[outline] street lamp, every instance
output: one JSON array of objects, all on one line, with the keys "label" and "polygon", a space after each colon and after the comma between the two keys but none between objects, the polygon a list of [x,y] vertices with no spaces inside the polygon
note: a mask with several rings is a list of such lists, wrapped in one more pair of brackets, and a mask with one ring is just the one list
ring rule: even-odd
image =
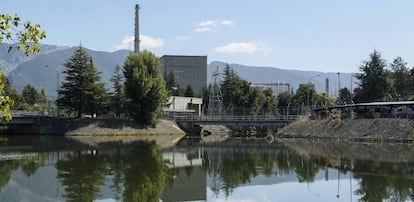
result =
[{"label": "street lamp", "polygon": [[341,95],[340,94],[341,90],[340,83],[340,72],[337,72],[338,78],[338,99],[341,104],[342,100],[339,100]]},{"label": "street lamp", "polygon": [[307,96],[307,105],[309,109],[310,107],[310,94],[309,96],[310,92],[310,88],[311,80],[316,77],[320,77],[320,75],[315,75],[311,77],[310,77],[308,81]]},{"label": "street lamp", "polygon": [[[56,101],[58,98],[59,88],[60,84],[59,79],[59,74],[60,74],[59,70],[61,67],[62,66],[58,66],[53,69],[56,71],[56,80],[57,78],[56,85]],[[59,118],[59,106],[58,108],[57,104],[56,102],[57,111],[57,115]],[[50,66],[48,64],[44,66],[47,68]]]}]

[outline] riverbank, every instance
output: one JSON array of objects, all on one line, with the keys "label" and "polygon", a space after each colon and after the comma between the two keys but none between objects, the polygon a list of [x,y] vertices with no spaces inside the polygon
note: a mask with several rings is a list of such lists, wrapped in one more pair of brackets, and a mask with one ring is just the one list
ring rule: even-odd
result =
[{"label": "riverbank", "polygon": [[186,135],[184,131],[180,129],[175,122],[167,120],[162,120],[157,124],[153,126],[142,124],[132,120],[108,119],[68,119],[42,118],[37,125],[38,127],[36,134],[43,135],[63,135],[68,137],[71,139],[93,146],[101,143],[110,142],[122,142],[126,143],[136,141],[140,141],[153,142],[158,144],[161,148],[174,146],[180,139]]},{"label": "riverbank", "polygon": [[94,120],[80,121],[72,120],[67,123],[67,130],[64,135],[72,139],[92,146],[108,142],[121,142],[125,143],[137,141],[150,142],[156,143],[158,145],[162,148],[175,146],[178,141],[186,135],[184,131],[179,128],[175,122],[167,120],[160,120],[159,123],[152,127],[129,120]]},{"label": "riverbank", "polygon": [[276,133],[276,138],[293,138],[316,139],[334,139],[358,141],[390,142],[414,142],[414,120],[410,119],[385,118],[371,119],[350,119],[344,120],[336,119],[314,120],[310,120],[307,118],[303,118],[296,121],[285,127]]}]

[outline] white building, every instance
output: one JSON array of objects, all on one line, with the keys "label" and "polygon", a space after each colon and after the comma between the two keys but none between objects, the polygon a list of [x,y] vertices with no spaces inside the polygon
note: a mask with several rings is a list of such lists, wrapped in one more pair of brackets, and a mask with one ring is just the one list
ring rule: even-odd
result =
[{"label": "white building", "polygon": [[267,89],[271,89],[273,93],[272,92],[273,96],[277,98],[279,94],[286,92],[290,93],[291,88],[289,83],[282,82],[279,82],[275,83],[252,83],[251,86],[259,90],[263,91]]},{"label": "white building", "polygon": [[163,110],[165,114],[172,114],[170,113],[177,114],[187,114],[201,116],[201,111],[203,102],[202,98],[191,97],[171,96],[168,99],[167,105],[165,106]]}]

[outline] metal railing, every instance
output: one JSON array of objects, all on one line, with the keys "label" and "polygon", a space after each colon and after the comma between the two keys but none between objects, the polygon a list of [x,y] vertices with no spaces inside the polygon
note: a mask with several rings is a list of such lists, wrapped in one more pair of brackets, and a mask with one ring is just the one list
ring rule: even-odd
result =
[{"label": "metal railing", "polygon": [[296,115],[253,115],[243,116],[238,115],[231,116],[233,115],[212,116],[210,116],[202,115],[204,116],[188,115],[171,115],[173,116],[163,117],[171,120],[182,121],[291,121],[295,120],[300,116]]}]

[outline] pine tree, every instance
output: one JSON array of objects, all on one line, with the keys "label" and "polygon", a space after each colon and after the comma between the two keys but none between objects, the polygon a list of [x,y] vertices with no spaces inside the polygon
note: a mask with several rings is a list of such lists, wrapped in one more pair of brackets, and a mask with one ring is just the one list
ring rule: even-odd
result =
[{"label": "pine tree", "polygon": [[91,114],[104,111],[108,96],[104,87],[104,84],[100,82],[100,72],[97,71],[93,64],[92,57],[87,53],[85,49],[80,46],[74,50],[73,55],[63,64],[66,68],[63,73],[65,74],[65,80],[58,91],[57,105],[62,108],[68,111],[69,113],[74,112],[79,119],[83,113]]},{"label": "pine tree", "polygon": [[120,114],[124,112],[126,102],[125,91],[123,83],[124,82],[122,73],[121,71],[121,67],[117,65],[115,68],[114,74],[112,78],[111,77],[111,81],[113,85],[113,91],[111,94],[111,103],[112,109],[119,118]]},{"label": "pine tree", "polygon": [[187,97],[194,97],[194,95],[195,95],[193,90],[190,85],[188,85],[185,91],[184,96]]},{"label": "pine tree", "polygon": [[374,50],[374,52],[370,54],[370,61],[364,61],[360,68],[361,73],[356,75],[356,77],[360,82],[360,86],[363,91],[354,98],[355,102],[370,102],[384,99],[388,92],[390,88],[389,84],[387,80],[386,64],[385,60],[381,58],[381,54],[378,51]]},{"label": "pine tree", "polygon": [[392,85],[393,89],[394,97],[399,98],[407,98],[409,94],[410,87],[409,83],[410,79],[410,71],[407,67],[407,63],[400,57],[398,57],[394,59],[393,63],[389,64],[392,71],[391,75],[392,77]]},{"label": "pine tree", "polygon": [[166,96],[167,92],[165,86],[165,82],[160,73],[160,67],[158,58],[152,53],[147,51],[136,53],[131,53],[127,58],[124,64],[124,69],[123,69],[125,80],[125,92],[129,101],[129,111],[134,119],[142,123],[153,124],[157,123],[162,111],[161,104],[166,103]]}]

